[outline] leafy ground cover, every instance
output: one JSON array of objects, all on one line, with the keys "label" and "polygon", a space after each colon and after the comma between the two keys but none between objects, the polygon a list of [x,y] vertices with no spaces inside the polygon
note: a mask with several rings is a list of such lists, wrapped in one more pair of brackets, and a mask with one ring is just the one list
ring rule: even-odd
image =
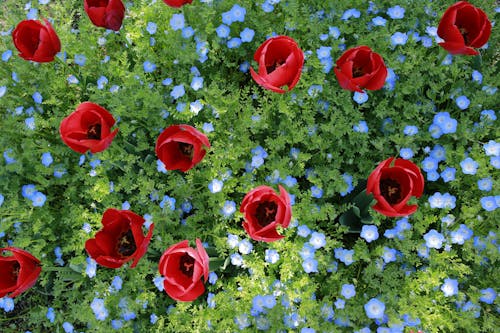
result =
[{"label": "leafy ground cover", "polygon": [[[498,4],[493,0],[469,2],[482,9],[492,24],[491,36],[476,56],[452,55],[438,45],[437,27],[444,12],[454,1],[307,1],[291,0],[239,1],[197,0],[176,9],[160,1],[125,1],[125,16],[117,32],[93,25],[81,1],[36,0],[22,3],[10,0],[0,3],[0,245],[22,249],[40,261],[41,271],[35,285],[15,297],[1,297],[1,332],[234,332],[238,331],[327,332],[495,332],[500,325],[498,301],[499,251],[498,242],[500,149],[498,123]],[[423,193],[408,200],[419,208],[409,216],[387,217],[359,197],[375,167],[392,156],[413,162],[424,176]],[[145,226],[134,229],[152,235],[144,255],[129,258],[130,248],[120,250],[128,259],[117,268],[106,267],[86,245],[114,215],[103,216],[108,209],[133,211]],[[253,79],[249,68],[259,71],[253,54],[270,36],[292,37],[305,56],[300,78],[282,94],[265,89]],[[108,111],[116,121],[108,127],[119,130],[104,151],[79,153],[67,146],[60,124],[84,102],[93,102]],[[269,186],[279,195],[281,187],[289,194],[273,200],[291,208],[291,220],[277,228],[283,238],[272,242],[257,241],[241,208],[245,196],[258,186]],[[364,45],[379,54],[388,70],[382,89],[353,92],[342,88],[333,69],[344,51]],[[15,28],[23,19],[49,19],[60,40],[61,50],[52,62],[38,63],[21,59],[11,37]],[[206,155],[183,171],[169,169],[160,159],[156,142],[164,129],[181,123],[193,127],[196,140],[205,143]],[[209,270],[195,282],[205,290],[195,300],[184,302],[164,284],[168,257],[176,258],[181,273],[191,277],[205,266],[204,250],[210,258]],[[196,253],[188,258],[165,250],[186,240]],[[0,290],[8,284],[6,258],[12,252],[4,251]],[[202,153],[192,146],[183,152],[192,159]],[[124,242],[133,239],[125,233],[121,237]]]}]

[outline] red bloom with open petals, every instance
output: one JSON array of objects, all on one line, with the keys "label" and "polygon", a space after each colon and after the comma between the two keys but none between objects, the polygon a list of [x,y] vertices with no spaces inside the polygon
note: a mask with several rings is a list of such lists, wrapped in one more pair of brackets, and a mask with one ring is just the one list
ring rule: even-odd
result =
[{"label": "red bloom with open petals", "polygon": [[204,293],[205,289],[204,285],[207,281],[209,273],[209,258],[200,240],[196,238],[196,249],[189,247],[188,240],[185,240],[170,247],[164,252],[159,262],[159,273],[164,276],[164,289],[169,296],[176,300],[188,302],[194,300]]},{"label": "red bloom with open petals", "polygon": [[279,93],[284,93],[287,91],[281,88],[287,85],[288,91],[292,90],[300,78],[304,61],[304,56],[302,51],[299,47],[295,40],[287,36],[277,36],[268,39],[258,48],[254,55],[254,60],[258,62],[258,72],[250,68],[252,78],[260,85],[266,89]]},{"label": "red bloom with open petals", "polygon": [[163,0],[164,3],[171,7],[178,8],[179,8],[186,4],[191,4],[193,0]]},{"label": "red bloom with open petals", "polygon": [[345,51],[336,62],[336,66],[334,69],[337,79],[341,87],[344,89],[352,91],[363,92],[362,89],[375,90],[379,90],[384,86],[387,75],[388,72],[382,57],[378,54],[374,52],[367,46],[359,46]]},{"label": "red bloom with open petals", "polygon": [[91,21],[95,26],[102,27],[116,31],[119,31],[125,14],[125,6],[121,0],[84,0],[84,9],[88,16]]},{"label": "red bloom with open petals", "polygon": [[260,186],[252,190],[245,195],[240,208],[240,212],[244,213],[244,218],[243,227],[252,239],[260,241],[271,242],[276,241],[284,237],[277,232],[277,227],[287,228],[291,219],[291,204],[289,195],[283,187],[279,185],[280,194],[278,195],[270,186]]},{"label": "red bloom with open petals", "polygon": [[480,54],[473,48],[479,48],[486,44],[491,34],[491,24],[486,14],[480,9],[465,1],[459,1],[447,9],[443,15],[440,21],[437,32],[438,36],[445,41],[438,44],[451,54],[475,55]]},{"label": "red bloom with open petals", "polygon": [[140,259],[146,252],[153,233],[154,224],[151,225],[146,236],[144,236],[142,228],[145,221],[142,217],[129,210],[118,210],[110,208],[106,210],[102,218],[103,228],[96,233],[95,237],[86,241],[85,248],[89,255],[100,265],[110,268],[119,268],[127,262],[133,260],[131,268],[135,267]]},{"label": "red bloom with open petals", "polygon": [[0,254],[2,254],[6,251],[10,251],[13,256],[6,256],[0,255],[0,298],[6,296],[13,298],[30,288],[35,284],[41,271],[40,261],[28,252],[14,247],[8,247],[4,248],[0,248]]},{"label": "red bloom with open petals", "polygon": [[419,198],[422,195],[424,187],[424,179],[419,167],[410,161],[403,159],[395,158],[390,158],[381,162],[368,178],[366,193],[373,193],[374,198],[377,202],[372,208],[382,214],[389,217],[406,216],[414,213],[417,209],[417,205],[408,205],[407,203],[412,196]]},{"label": "red bloom with open petals", "polygon": [[62,140],[73,150],[82,154],[89,150],[93,153],[100,152],[104,150],[110,145],[118,131],[118,128],[111,132],[111,128],[115,123],[113,116],[107,110],[96,104],[89,102],[84,102],[79,105],[76,110],[62,121],[59,129]]},{"label": "red bloom with open petals", "polygon": [[12,36],[14,44],[18,51],[21,58],[41,63],[53,61],[55,56],[61,49],[61,44],[57,34],[48,20],[44,19],[45,25],[37,20],[24,20],[20,22],[12,32]]},{"label": "red bloom with open petals", "polygon": [[192,168],[202,160],[206,153],[206,149],[210,147],[208,137],[191,126],[183,124],[184,125],[173,125],[164,130],[159,136],[156,143],[156,153],[159,159],[164,163],[167,170],[180,170],[185,172]]}]

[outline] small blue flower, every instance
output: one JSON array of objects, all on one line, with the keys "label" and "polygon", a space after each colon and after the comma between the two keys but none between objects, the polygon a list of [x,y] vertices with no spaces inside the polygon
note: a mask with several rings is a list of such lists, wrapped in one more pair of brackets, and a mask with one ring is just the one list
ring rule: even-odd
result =
[{"label": "small blue flower", "polygon": [[356,103],[361,104],[366,103],[364,102],[368,101],[368,95],[366,92],[362,92],[362,93],[356,91],[353,95],[353,99]]},{"label": "small blue flower", "polygon": [[184,27],[181,34],[183,38],[187,39],[193,36],[194,34],[194,29],[192,27],[188,26],[189,27]]},{"label": "small blue flower", "polygon": [[341,20],[347,20],[352,17],[357,18],[359,18],[361,13],[360,12],[360,11],[354,8],[353,8],[346,10],[341,17]]},{"label": "small blue flower", "polygon": [[167,209],[167,208],[174,212],[175,208],[176,199],[167,195],[165,195],[159,205],[163,210],[163,208]]},{"label": "small blue flower", "polygon": [[185,19],[183,14],[181,13],[177,14],[173,14],[171,19],[170,20],[170,24],[171,28],[175,31],[180,30],[183,28],[184,28],[185,23]]},{"label": "small blue flower", "polygon": [[396,5],[396,6],[388,8],[387,12],[386,12],[388,16],[392,19],[400,19],[404,18],[405,13],[405,9],[401,7],[398,5]]},{"label": "small blue flower", "polygon": [[345,299],[349,299],[355,296],[356,295],[355,286],[352,284],[343,284],[341,288],[341,294]]},{"label": "small blue flower", "polygon": [[372,19],[372,21],[373,25],[376,26],[385,26],[387,21],[387,20],[382,17],[378,16]]},{"label": "small blue flower", "polygon": [[13,299],[6,296],[0,298],[0,308],[1,308],[6,312],[11,312],[14,308],[15,304]]},{"label": "small blue flower", "polygon": [[309,243],[305,243],[302,248],[299,254],[303,260],[314,258],[316,249],[310,244]]},{"label": "small blue flower", "polygon": [[363,225],[362,229],[361,230],[360,237],[364,239],[369,243],[373,241],[378,239],[379,235],[377,226],[373,225]]},{"label": "small blue flower", "polygon": [[414,153],[412,149],[410,148],[401,148],[399,153],[402,158],[407,160],[411,159],[414,155]]},{"label": "small blue flower", "polygon": [[244,22],[245,17],[246,13],[246,9],[236,4],[234,4],[230,11],[232,20],[232,22]]},{"label": "small blue flower", "polygon": [[309,273],[318,272],[317,268],[318,262],[313,258],[308,258],[303,261],[302,266],[305,272],[309,274]]},{"label": "small blue flower", "polygon": [[223,182],[217,179],[214,179],[209,183],[208,188],[211,193],[217,193],[221,191],[223,187]]},{"label": "small blue flower", "polygon": [[442,146],[438,144],[439,145],[435,145],[429,154],[431,158],[433,158],[437,161],[439,162],[447,160],[446,159],[446,149]]},{"label": "small blue flower", "polygon": [[118,319],[115,319],[111,321],[111,325],[113,329],[118,330],[122,328],[123,326],[123,321]]},{"label": "small blue flower", "polygon": [[255,34],[255,32],[254,30],[249,28],[245,28],[244,30],[240,32],[240,37],[242,42],[250,42],[252,41]]},{"label": "small blue flower", "polygon": [[34,93],[33,93],[32,97],[35,103],[37,104],[41,104],[43,102],[43,98],[41,94],[37,91]]},{"label": "small blue flower", "polygon": [[221,210],[221,214],[222,213],[224,217],[228,218],[232,216],[236,210],[236,203],[233,201],[225,201],[225,202]]},{"label": "small blue flower", "polygon": [[165,78],[162,82],[162,83],[164,86],[168,86],[168,85],[172,84],[173,80],[170,78]]},{"label": "small blue flower", "polygon": [[445,239],[443,235],[434,229],[431,229],[430,231],[426,233],[423,237],[426,242],[426,246],[429,248],[441,249],[444,240]]},{"label": "small blue flower", "polygon": [[41,207],[45,204],[46,198],[46,197],[42,192],[36,191],[33,195],[31,199],[34,207]]},{"label": "small blue flower", "polygon": [[277,251],[273,249],[266,249],[265,252],[265,261],[272,264],[276,263],[280,258],[280,257]]},{"label": "small blue flower", "polygon": [[340,33],[341,33],[339,28],[337,27],[329,27],[329,35],[333,37],[334,39],[338,39],[340,37]]},{"label": "small blue flower", "polygon": [[405,45],[408,39],[408,35],[406,33],[396,32],[391,37],[391,44],[392,46]]},{"label": "small blue flower", "polygon": [[316,250],[326,245],[326,239],[324,234],[323,233],[313,232],[309,240],[309,244],[311,244]]},{"label": "small blue flower", "polygon": [[484,191],[489,191],[492,189],[493,181],[492,183],[492,178],[483,178],[477,181],[477,182],[479,190]]},{"label": "small blue flower", "polygon": [[74,61],[77,65],[82,66],[84,66],[86,62],[86,58],[85,55],[81,54],[76,54],[74,57]]},{"label": "small blue flower", "polygon": [[185,92],[184,86],[181,84],[179,85],[174,86],[170,94],[170,96],[174,98],[175,99],[177,99],[183,96],[184,96]]},{"label": "small blue flower", "polygon": [[5,51],[2,54],[1,58],[3,62],[7,62],[10,58],[11,57],[13,52],[11,52],[13,51],[9,49]]},{"label": "small blue flower", "polygon": [[235,266],[242,266],[243,264],[243,260],[242,256],[238,253],[232,253],[230,257],[231,264]]},{"label": "small blue flower", "polygon": [[34,117],[30,117],[25,119],[25,125],[27,129],[31,130],[35,130],[36,127],[35,123],[35,119]]},{"label": "small blue flower", "polygon": [[197,91],[202,88],[203,88],[203,84],[204,80],[203,77],[196,76],[192,79],[191,84],[191,88],[196,91]]},{"label": "small blue flower", "polygon": [[359,124],[353,125],[353,130],[356,132],[364,133],[368,133],[368,127],[366,121],[362,120],[357,123]]},{"label": "small blue flower", "polygon": [[242,330],[250,326],[251,324],[250,320],[247,315],[246,312],[235,317],[234,320],[235,324],[238,325],[239,329]]},{"label": "small blue flower", "polygon": [[354,254],[354,250],[348,250],[341,248],[337,248],[335,249],[334,250],[334,254],[335,258],[342,262],[347,266],[348,266],[354,262],[353,256]]},{"label": "small blue flower", "polygon": [[157,24],[154,22],[148,22],[147,25],[146,29],[147,31],[150,35],[154,35],[156,33],[157,29]]},{"label": "small blue flower", "polygon": [[482,208],[486,210],[487,211],[492,211],[498,208],[498,205],[497,198],[493,196],[491,196],[481,197],[480,201]]},{"label": "small blue flower", "polygon": [[226,38],[228,37],[230,32],[230,28],[227,26],[223,24],[222,24],[216,28],[216,32],[219,38]]},{"label": "small blue flower", "polygon": [[460,162],[460,165],[464,174],[475,175],[479,166],[479,164],[471,158],[469,157],[467,157],[467,158]]},{"label": "small blue flower", "polygon": [[1,193],[0,195],[0,207],[1,207],[4,201],[4,197]]},{"label": "small blue flower", "polygon": [[418,132],[418,128],[416,126],[412,125],[408,125],[404,128],[403,132],[405,135],[410,136],[416,135]]},{"label": "small blue flower", "polygon": [[454,180],[455,178],[456,169],[455,168],[447,167],[446,169],[442,171],[440,175],[444,182],[448,182]]},{"label": "small blue flower", "polygon": [[436,171],[438,167],[438,161],[432,157],[426,157],[422,162],[422,170],[426,172]]},{"label": "small blue flower", "polygon": [[462,110],[463,110],[467,109],[470,104],[470,100],[465,96],[462,95],[462,96],[457,97],[455,101],[457,106]]},{"label": "small blue flower", "polygon": [[5,86],[0,86],[0,98],[4,96],[7,90],[7,87]]},{"label": "small blue flower", "polygon": [[385,264],[396,261],[396,257],[397,251],[394,249],[386,247],[384,247],[384,251],[382,255],[382,258]]},{"label": "small blue flower", "polygon": [[95,277],[96,274],[97,264],[95,260],[87,256],[86,261],[87,264],[85,272],[88,277],[91,278]]},{"label": "small blue flower", "polygon": [[484,144],[483,143],[483,148],[486,155],[489,156],[500,156],[500,144],[493,140],[490,140],[488,143]]},{"label": "small blue flower", "polygon": [[66,333],[72,333],[74,332],[74,328],[72,324],[68,322],[64,322],[62,326],[65,332]]},{"label": "small blue flower", "polygon": [[253,249],[253,246],[251,242],[247,239],[243,239],[243,240],[239,242],[238,246],[238,250],[241,254],[246,255],[250,253]]},{"label": "small blue flower", "polygon": [[237,247],[239,243],[239,239],[237,235],[229,234],[228,233],[227,242],[228,245],[231,249]]},{"label": "small blue flower", "polygon": [[483,75],[478,71],[477,70],[473,70],[472,73],[472,81],[481,84],[483,79]]},{"label": "small blue flower", "polygon": [[51,307],[49,307],[47,312],[46,314],[46,318],[52,323],[54,322],[55,318],[55,313],[53,308]]},{"label": "small blue flower", "polygon": [[441,290],[444,294],[445,297],[448,297],[459,294],[458,293],[458,281],[454,279],[446,278],[444,281],[443,285],[441,285]]},{"label": "small blue flower", "polygon": [[105,320],[108,316],[108,312],[104,304],[104,300],[100,298],[94,298],[90,305],[91,309],[92,309],[97,320]]},{"label": "small blue flower", "polygon": [[311,231],[307,225],[300,225],[297,229],[297,234],[300,236],[305,238],[308,237],[311,232]]},{"label": "small blue flower", "polygon": [[112,281],[110,288],[110,292],[116,292],[122,289],[123,280],[122,279],[120,276],[115,276]]},{"label": "small blue flower", "polygon": [[385,308],[385,304],[377,299],[378,298],[371,298],[364,306],[365,312],[368,318],[373,319],[382,319],[384,316]]},{"label": "small blue flower", "polygon": [[231,49],[233,48],[237,48],[241,45],[242,41],[239,37],[232,37],[227,43],[227,47]]},{"label": "small blue flower", "polygon": [[492,288],[488,288],[480,290],[481,294],[481,298],[480,296],[479,300],[487,304],[493,304],[497,296],[497,295],[496,291]]},{"label": "small blue flower", "polygon": [[97,81],[97,88],[101,90],[105,88],[103,87],[109,82],[108,80],[105,76],[101,76]]},{"label": "small blue flower", "polygon": [[143,64],[143,68],[145,73],[149,73],[153,72],[156,68],[156,64],[153,63],[147,60]]},{"label": "small blue flower", "polygon": [[52,156],[51,156],[50,152],[46,152],[42,154],[41,163],[46,167],[50,166],[52,164],[53,160]]}]

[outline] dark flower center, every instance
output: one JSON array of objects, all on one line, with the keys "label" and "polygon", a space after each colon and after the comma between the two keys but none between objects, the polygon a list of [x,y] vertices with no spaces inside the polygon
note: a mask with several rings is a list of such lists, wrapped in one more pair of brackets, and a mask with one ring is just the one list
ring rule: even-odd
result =
[{"label": "dark flower center", "polygon": [[189,277],[193,277],[195,259],[188,254],[186,253],[181,257],[180,261],[179,266],[180,271],[185,275]]},{"label": "dark flower center", "polygon": [[13,281],[17,281],[20,270],[20,264],[17,262],[15,262],[12,266],[12,268],[11,277]]},{"label": "dark flower center", "polygon": [[353,67],[352,71],[352,75],[354,79],[355,78],[363,76],[365,74],[362,68],[358,67]]},{"label": "dark flower center", "polygon": [[119,238],[118,241],[117,247],[118,247],[117,251],[121,256],[126,257],[130,256],[131,255],[136,251],[137,247],[134,240],[132,231],[130,229],[127,231],[122,233]]},{"label": "dark flower center", "polygon": [[469,32],[468,29],[467,29],[463,27],[459,27],[459,30],[464,39],[464,42],[467,46],[469,43],[468,36]]},{"label": "dark flower center", "polygon": [[382,195],[390,205],[396,204],[401,201],[401,188],[400,184],[396,181],[392,179],[388,178],[380,180],[380,190]]},{"label": "dark flower center", "polygon": [[182,142],[178,142],[178,147],[181,153],[191,159],[193,158],[194,150],[194,146],[191,144],[186,143]]},{"label": "dark flower center", "polygon": [[266,226],[275,220],[275,218],[277,211],[277,205],[275,202],[271,201],[269,202],[264,202],[258,205],[255,216],[260,226],[264,227]]},{"label": "dark flower center", "polygon": [[269,66],[266,66],[266,70],[268,74],[269,74],[278,68],[285,63],[285,60],[281,59],[277,59],[274,63]]},{"label": "dark flower center", "polygon": [[89,126],[87,131],[87,135],[88,139],[93,139],[100,140],[101,138],[101,125],[99,124],[94,124],[90,126]]}]

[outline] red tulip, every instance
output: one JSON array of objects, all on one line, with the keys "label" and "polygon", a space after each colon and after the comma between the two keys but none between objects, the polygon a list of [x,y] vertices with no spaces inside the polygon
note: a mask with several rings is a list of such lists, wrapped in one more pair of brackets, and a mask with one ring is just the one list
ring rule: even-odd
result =
[{"label": "red tulip", "polygon": [[36,20],[23,20],[18,24],[12,33],[13,42],[18,51],[21,58],[41,63],[53,61],[55,56],[61,49],[60,41],[55,31],[49,21],[45,19],[45,25]]},{"label": "red tulip", "polygon": [[13,298],[30,288],[34,285],[41,271],[40,261],[28,252],[14,247],[8,247],[4,248],[0,248],[0,254],[4,254],[5,251],[10,251],[13,256],[6,256],[0,255],[0,298],[6,296]]},{"label": "red tulip", "polygon": [[418,166],[408,160],[391,158],[381,162],[368,178],[366,193],[373,193],[374,199],[378,202],[371,208],[386,216],[393,217],[410,215],[416,211],[418,205],[406,205],[412,195],[418,198],[422,195],[424,186],[424,179]]},{"label": "red tulip", "polygon": [[125,7],[121,0],[84,0],[84,9],[87,14],[92,22],[95,26],[102,27],[116,31],[120,30],[125,13]]},{"label": "red tulip", "polygon": [[111,132],[111,128],[115,122],[114,118],[107,110],[96,104],[89,102],[84,102],[79,105],[76,110],[62,121],[59,129],[61,137],[65,144],[75,151],[83,154],[89,150],[93,153],[100,152],[104,150],[110,145],[118,131],[118,128]]},{"label": "red tulip", "polygon": [[288,194],[282,186],[278,186],[280,191],[279,195],[270,186],[259,186],[246,194],[241,204],[240,212],[244,213],[244,218],[243,227],[251,238],[255,240],[269,242],[276,241],[284,237],[277,232],[276,228],[280,226],[287,229],[291,219],[291,202]]},{"label": "red tulip", "polygon": [[336,66],[334,69],[337,79],[341,87],[344,89],[352,91],[363,92],[362,89],[375,90],[379,90],[384,86],[387,75],[387,69],[381,56],[373,51],[367,46],[360,46],[346,50],[336,62]]},{"label": "red tulip", "polygon": [[209,139],[202,133],[191,126],[183,124],[184,125],[173,125],[164,130],[159,136],[156,143],[156,153],[159,159],[164,163],[167,170],[180,170],[185,172],[192,168],[202,160],[206,153],[206,149],[210,147]]},{"label": "red tulip", "polygon": [[292,38],[285,36],[277,36],[268,39],[258,48],[254,55],[254,60],[258,62],[258,72],[255,72],[253,68],[250,68],[252,78],[260,85],[266,89],[279,93],[286,93],[281,87],[287,86],[289,91],[293,89],[299,80],[301,74],[304,61],[304,56],[302,51],[296,42]]},{"label": "red tulip", "polygon": [[191,4],[193,0],[163,0],[165,4],[166,4],[170,6],[175,8],[179,8],[186,4]]},{"label": "red tulip", "polygon": [[159,262],[159,273],[165,277],[164,282],[164,289],[169,296],[178,301],[193,301],[205,292],[204,282],[207,282],[209,271],[209,258],[200,240],[196,238],[196,249],[189,247],[187,239],[170,247],[164,252]]},{"label": "red tulip", "polygon": [[135,267],[140,259],[146,253],[154,228],[154,224],[151,225],[146,236],[143,235],[142,227],[145,221],[142,217],[129,210],[125,210],[107,209],[104,213],[102,219],[103,228],[96,233],[95,237],[86,241],[85,248],[89,255],[98,263],[103,266],[110,268],[119,268],[127,262],[133,260],[131,268]]},{"label": "red tulip", "polygon": [[445,41],[438,44],[451,54],[475,55],[480,54],[473,48],[479,48],[486,44],[491,34],[491,24],[486,14],[480,9],[465,1],[460,1],[449,7],[443,15],[440,21],[437,32],[438,36]]}]

